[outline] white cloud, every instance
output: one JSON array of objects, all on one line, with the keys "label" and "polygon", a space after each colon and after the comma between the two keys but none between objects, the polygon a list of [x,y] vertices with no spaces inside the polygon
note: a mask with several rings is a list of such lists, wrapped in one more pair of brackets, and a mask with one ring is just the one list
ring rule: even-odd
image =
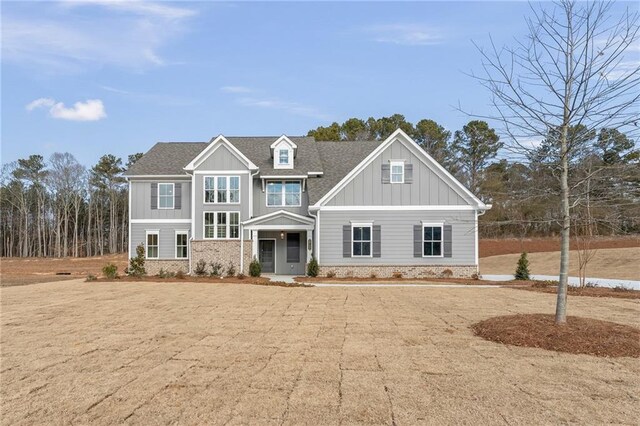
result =
[{"label": "white cloud", "polygon": [[316,108],[295,102],[287,101],[275,98],[255,98],[245,97],[237,99],[237,102],[241,105],[251,107],[255,107],[274,110],[280,110],[291,114],[324,120],[329,119],[328,115],[323,113]]},{"label": "white cloud", "polygon": [[516,138],[516,142],[519,147],[526,149],[533,149],[538,148],[543,141],[545,139],[542,137],[523,137],[519,138]]},{"label": "white cloud", "polygon": [[224,86],[219,89],[223,92],[230,93],[251,93],[252,89],[249,88],[244,86]]},{"label": "white cloud", "polygon": [[[28,66],[40,73],[72,73],[105,66],[112,66],[140,71],[170,63],[161,53],[162,48],[186,31],[185,19],[197,14],[195,10],[156,3],[97,0],[93,1],[69,1],[61,3],[38,3],[43,18],[34,18],[29,15],[18,15],[4,11],[2,26],[2,60]],[[86,11],[89,7],[102,9],[98,14],[92,13],[88,17]]]},{"label": "white cloud", "polygon": [[77,102],[71,107],[65,107],[64,103],[56,101],[50,98],[39,98],[29,103],[25,108],[29,111],[39,108],[48,108],[50,116],[54,118],[73,121],[97,121],[107,117],[102,101],[98,99],[90,99],[83,102]]},{"label": "white cloud", "polygon": [[442,33],[439,29],[425,25],[419,24],[386,24],[382,25],[376,25],[363,28],[364,32],[369,35],[370,39],[377,42],[404,45],[430,45],[439,44],[443,42],[444,37]]}]

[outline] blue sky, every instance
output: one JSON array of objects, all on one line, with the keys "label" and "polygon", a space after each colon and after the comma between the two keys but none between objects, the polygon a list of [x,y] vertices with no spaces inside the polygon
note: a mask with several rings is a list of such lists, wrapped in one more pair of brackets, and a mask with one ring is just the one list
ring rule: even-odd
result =
[{"label": "blue sky", "polygon": [[112,153],[125,158],[128,154],[149,149],[156,141],[207,141],[215,135],[300,135],[312,128],[353,117],[379,117],[401,112],[412,122],[428,117],[455,131],[470,119],[453,109],[459,102],[466,110],[481,114],[487,108],[488,94],[465,73],[479,68],[480,58],[470,40],[486,45],[489,33],[499,45],[525,33],[524,18],[530,7],[524,2],[322,3],[279,3],[125,2],[93,0],[80,2],[2,2],[2,163],[37,153],[47,157],[54,152],[72,152],[83,164],[93,165],[102,154]]}]

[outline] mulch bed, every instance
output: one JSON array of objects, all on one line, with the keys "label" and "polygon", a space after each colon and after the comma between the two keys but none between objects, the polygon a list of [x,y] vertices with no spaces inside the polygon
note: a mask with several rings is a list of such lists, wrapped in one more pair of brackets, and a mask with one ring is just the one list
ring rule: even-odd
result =
[{"label": "mulch bed", "polygon": [[110,279],[105,277],[101,277],[94,280],[86,280],[93,283],[107,282],[148,282],[152,283],[169,282],[200,283],[229,284],[244,284],[268,286],[291,287],[311,287],[302,283],[288,283],[277,281],[273,281],[264,277],[243,277],[245,278],[231,277],[191,276],[185,275],[184,278],[172,277],[162,278],[158,276],[144,276],[140,277],[126,276],[120,276],[114,279]]},{"label": "mulch bed", "polygon": [[[592,287],[576,287],[568,286],[568,295],[573,296],[600,297],[608,297],[626,299],[640,299],[640,291],[618,288]],[[518,285],[513,287],[523,290],[553,294],[557,294],[557,286],[553,285],[545,286],[541,286],[539,282],[534,282],[529,285]]]},{"label": "mulch bed", "polygon": [[575,354],[585,354],[603,357],[640,357],[640,330],[631,326],[593,319],[578,317],[568,317],[566,325],[556,326],[554,315],[540,314],[519,314],[489,318],[470,326],[475,334],[487,340],[509,345],[538,348]]},{"label": "mulch bed", "polygon": [[[483,238],[479,240],[479,257],[487,257],[499,255],[519,253],[525,251],[529,253],[560,251],[560,237],[552,238],[526,238],[522,239],[516,238],[490,239]],[[633,235],[634,236],[604,237],[597,238],[592,241],[590,246],[595,249],[627,248],[640,246],[640,237]],[[573,238],[570,243],[570,249],[573,250],[577,249],[576,242]]]}]

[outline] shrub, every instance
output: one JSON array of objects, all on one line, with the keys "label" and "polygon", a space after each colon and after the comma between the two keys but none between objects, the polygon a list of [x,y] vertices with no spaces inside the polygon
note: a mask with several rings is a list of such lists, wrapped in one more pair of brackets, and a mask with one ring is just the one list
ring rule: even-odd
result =
[{"label": "shrub", "polygon": [[319,265],[314,255],[310,261],[307,266],[307,275],[311,277],[317,277],[319,273]]},{"label": "shrub", "polygon": [[444,278],[451,278],[453,275],[453,273],[451,269],[445,269],[441,272],[441,276]]},{"label": "shrub", "polygon": [[250,276],[255,277],[259,277],[261,274],[261,264],[258,259],[254,256],[254,257],[249,266],[249,270]]},{"label": "shrub", "polygon": [[634,290],[631,288],[623,286],[625,285],[620,284],[613,288],[613,291],[616,292],[631,292]]},{"label": "shrub", "polygon": [[140,243],[136,248],[136,256],[131,258],[129,262],[129,266],[125,272],[129,275],[136,277],[146,275],[146,271],[144,266],[145,262],[145,249],[144,244]]},{"label": "shrub", "polygon": [[167,278],[171,278],[175,276],[175,274],[169,271],[165,271],[162,267],[158,274],[159,277],[164,279]]},{"label": "shrub", "polygon": [[397,272],[393,272],[392,277],[392,278],[397,279],[401,279],[403,276],[402,272],[396,271]]},{"label": "shrub", "polygon": [[117,266],[111,263],[105,265],[102,269],[103,274],[109,279],[114,279],[118,277],[117,270]]},{"label": "shrub", "polygon": [[237,278],[241,280],[245,279],[246,277],[243,273],[239,273],[238,275],[237,273]]},{"label": "shrub", "polygon": [[223,270],[223,266],[221,263],[217,262],[212,262],[210,263],[211,271],[210,276],[214,277],[218,277],[222,275]]},{"label": "shrub", "polygon": [[332,278],[336,277],[336,273],[333,271],[328,271],[326,275],[327,278]]},{"label": "shrub", "polygon": [[236,271],[235,266],[231,260],[229,263],[229,267],[228,265],[227,270],[226,276],[228,277],[232,277],[236,275]]},{"label": "shrub", "polygon": [[87,282],[96,281],[97,281],[97,277],[96,276],[92,274],[88,274],[85,281]]},{"label": "shrub", "polygon": [[185,279],[185,273],[180,269],[175,273],[175,277],[178,279]]},{"label": "shrub", "polygon": [[529,262],[527,258],[527,252],[522,252],[517,264],[517,268],[515,272],[515,280],[529,280],[530,278],[529,266]]},{"label": "shrub", "polygon": [[555,286],[557,283],[553,281],[535,281],[531,286],[531,287],[536,288],[547,288],[553,286]]},{"label": "shrub", "polygon": [[206,274],[206,262],[202,259],[200,259],[196,264],[195,268],[194,269],[194,273],[198,276],[202,276]]},{"label": "shrub", "polygon": [[370,276],[371,279],[375,279],[377,278],[377,274],[375,273],[371,273]]},{"label": "shrub", "polygon": [[471,279],[475,280],[479,280],[479,275],[476,273],[474,273],[471,275]]}]

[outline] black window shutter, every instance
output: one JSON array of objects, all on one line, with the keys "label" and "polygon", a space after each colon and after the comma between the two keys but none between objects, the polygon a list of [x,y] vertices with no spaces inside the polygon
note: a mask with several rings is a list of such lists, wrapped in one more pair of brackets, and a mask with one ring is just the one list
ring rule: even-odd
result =
[{"label": "black window shutter", "polygon": [[422,257],[423,255],[422,244],[422,226],[420,225],[414,225],[413,230],[413,245],[414,257]]},{"label": "black window shutter", "polygon": [[450,225],[444,225],[443,230],[443,253],[444,257],[452,257],[452,226]]},{"label": "black window shutter", "polygon": [[413,164],[405,164],[404,169],[404,183],[410,184],[413,183]]},{"label": "black window shutter", "polygon": [[175,183],[174,205],[175,210],[176,209],[181,209],[181,205],[182,187],[182,183]]},{"label": "black window shutter", "polygon": [[379,225],[373,225],[372,230],[372,256],[377,258],[381,257],[381,226]]},{"label": "black window shutter", "polygon": [[151,209],[157,209],[158,205],[158,184],[156,183],[151,183]]},{"label": "black window shutter", "polygon": [[381,180],[383,184],[389,184],[390,182],[390,164],[382,164],[381,167]]},{"label": "black window shutter", "polygon": [[351,226],[349,225],[343,225],[343,257],[351,257]]}]

